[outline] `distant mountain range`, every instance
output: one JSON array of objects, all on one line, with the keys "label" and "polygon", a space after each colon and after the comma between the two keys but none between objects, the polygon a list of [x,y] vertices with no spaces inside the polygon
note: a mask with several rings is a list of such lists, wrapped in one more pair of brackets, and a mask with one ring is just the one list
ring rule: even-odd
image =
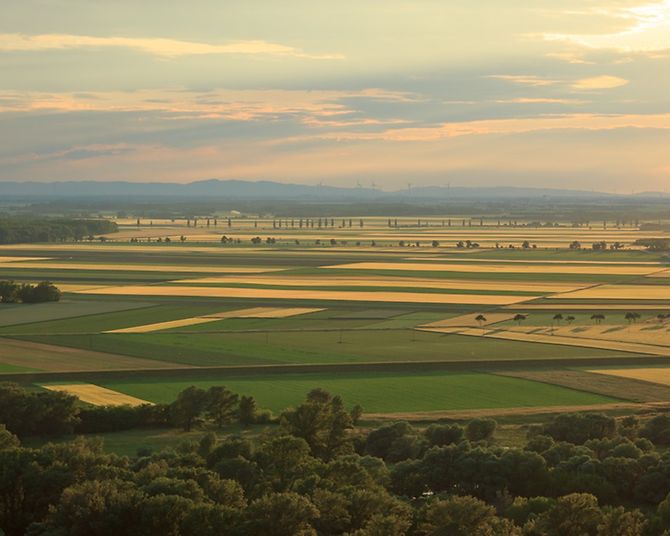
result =
[{"label": "distant mountain range", "polygon": [[361,187],[339,187],[320,185],[305,185],[267,181],[250,181],[210,179],[183,184],[115,181],[107,182],[86,181],[52,182],[0,182],[0,198],[46,199],[89,198],[144,198],[144,200],[173,198],[204,199],[276,200],[290,201],[341,201],[347,200],[366,201],[419,201],[533,199],[551,198],[558,199],[580,199],[668,197],[666,193],[656,192],[642,193],[626,196],[600,192],[560,189],[512,187],[452,187],[432,186],[392,191],[384,191]]}]

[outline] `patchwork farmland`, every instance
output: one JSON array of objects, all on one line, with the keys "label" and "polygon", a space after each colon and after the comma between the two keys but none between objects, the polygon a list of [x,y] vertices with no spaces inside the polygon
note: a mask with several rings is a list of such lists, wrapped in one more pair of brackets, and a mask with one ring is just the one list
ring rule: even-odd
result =
[{"label": "patchwork farmland", "polygon": [[[659,235],[632,228],[519,227],[494,225],[458,226],[447,217],[390,227],[387,218],[362,218],[324,229],[300,228],[295,224],[241,219],[224,228],[167,220],[143,222],[119,220],[121,231],[96,242],[0,246],[0,280],[23,282],[51,281],[64,292],[61,302],[35,305],[0,304],[0,376],[39,389],[64,390],[89,404],[170,403],[185,386],[225,385],[241,394],[254,396],[263,408],[277,412],[300,401],[311,388],[321,387],[343,395],[348,404],[359,404],[372,415],[448,415],[452,412],[545,411],[670,401],[664,364],[670,355],[670,267],[660,255],[642,250],[634,241]],[[617,241],[617,249],[593,250],[589,244]]]}]

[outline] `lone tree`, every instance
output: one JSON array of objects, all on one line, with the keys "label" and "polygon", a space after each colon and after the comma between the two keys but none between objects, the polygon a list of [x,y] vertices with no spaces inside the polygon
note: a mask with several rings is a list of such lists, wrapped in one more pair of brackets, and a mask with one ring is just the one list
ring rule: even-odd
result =
[{"label": "lone tree", "polygon": [[520,314],[518,314],[515,315],[513,320],[519,325],[521,325],[521,322],[525,321],[527,319],[527,315],[518,313]]},{"label": "lone tree", "polygon": [[562,314],[560,313],[558,313],[553,316],[553,321],[560,325],[560,323],[564,318]]},{"label": "lone tree", "polygon": [[625,315],[625,319],[627,320],[629,324],[635,323],[640,317],[640,314],[636,312],[627,312]]},{"label": "lone tree", "polygon": [[577,319],[573,316],[569,316],[565,319],[568,324],[570,325]]},{"label": "lone tree", "polygon": [[484,324],[487,320],[485,316],[483,314],[479,314],[475,319],[478,323],[481,329],[482,327],[483,329]]},{"label": "lone tree", "polygon": [[601,324],[603,320],[605,320],[606,316],[601,313],[596,313],[591,316],[591,320],[595,320],[594,321],[597,325]]}]

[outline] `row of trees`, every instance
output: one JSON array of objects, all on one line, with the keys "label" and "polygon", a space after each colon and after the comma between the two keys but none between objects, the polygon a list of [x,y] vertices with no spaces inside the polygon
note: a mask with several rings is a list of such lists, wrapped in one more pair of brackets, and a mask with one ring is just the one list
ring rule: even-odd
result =
[{"label": "row of trees", "polygon": [[[82,440],[27,449],[9,431],[0,429],[0,527],[7,536],[145,534],[303,536],[315,535],[384,536],[567,536],[655,536],[670,530],[670,458],[657,448],[670,444],[670,416],[662,415],[640,422],[634,416],[619,420],[600,414],[564,414],[544,425],[530,426],[528,444],[522,448],[500,448],[491,440],[497,423],[486,419],[471,421],[465,427],[455,423],[438,423],[422,429],[400,421],[366,432],[355,427],[356,416],[346,409],[340,398],[318,389],[311,392],[303,403],[281,415],[279,426],[258,435],[216,437],[213,433],[160,452],[143,451],[131,459],[103,453],[100,441]],[[210,397],[190,390],[189,398]]]},{"label": "row of trees", "polygon": [[5,425],[8,430],[20,437],[58,435],[81,433],[110,432],[136,428],[167,427],[177,426],[187,431],[199,426],[222,428],[227,424],[236,423],[246,425],[276,421],[270,412],[258,409],[255,399],[249,396],[239,396],[223,386],[214,386],[207,390],[190,387],[181,392],[172,404],[148,404],[134,407],[128,406],[80,406],[76,397],[57,391],[28,391],[14,383],[2,383],[0,387],[0,423]]},{"label": "row of trees", "polygon": [[0,281],[0,303],[32,303],[55,302],[60,300],[61,296],[61,291],[50,282],[46,281],[34,285],[25,283],[16,283],[12,281]]},{"label": "row of trees", "polygon": [[0,216],[0,244],[78,241],[96,235],[112,233],[117,231],[117,225],[113,222],[106,220],[51,218],[18,217]]}]

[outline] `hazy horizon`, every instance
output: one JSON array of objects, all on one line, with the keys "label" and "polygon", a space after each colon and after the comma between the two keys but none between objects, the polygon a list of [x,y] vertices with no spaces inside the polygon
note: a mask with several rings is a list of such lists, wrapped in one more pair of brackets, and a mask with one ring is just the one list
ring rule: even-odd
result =
[{"label": "hazy horizon", "polygon": [[624,193],[666,190],[670,169],[670,0],[582,0],[522,2],[452,2],[392,0],[321,5],[300,0],[278,3],[265,0],[223,5],[212,0],[96,3],[79,0],[28,0],[5,7],[0,25],[0,135],[0,181],[131,180],[141,182],[190,182],[211,178],[370,187],[392,190],[413,186],[505,186],[591,190]]}]

